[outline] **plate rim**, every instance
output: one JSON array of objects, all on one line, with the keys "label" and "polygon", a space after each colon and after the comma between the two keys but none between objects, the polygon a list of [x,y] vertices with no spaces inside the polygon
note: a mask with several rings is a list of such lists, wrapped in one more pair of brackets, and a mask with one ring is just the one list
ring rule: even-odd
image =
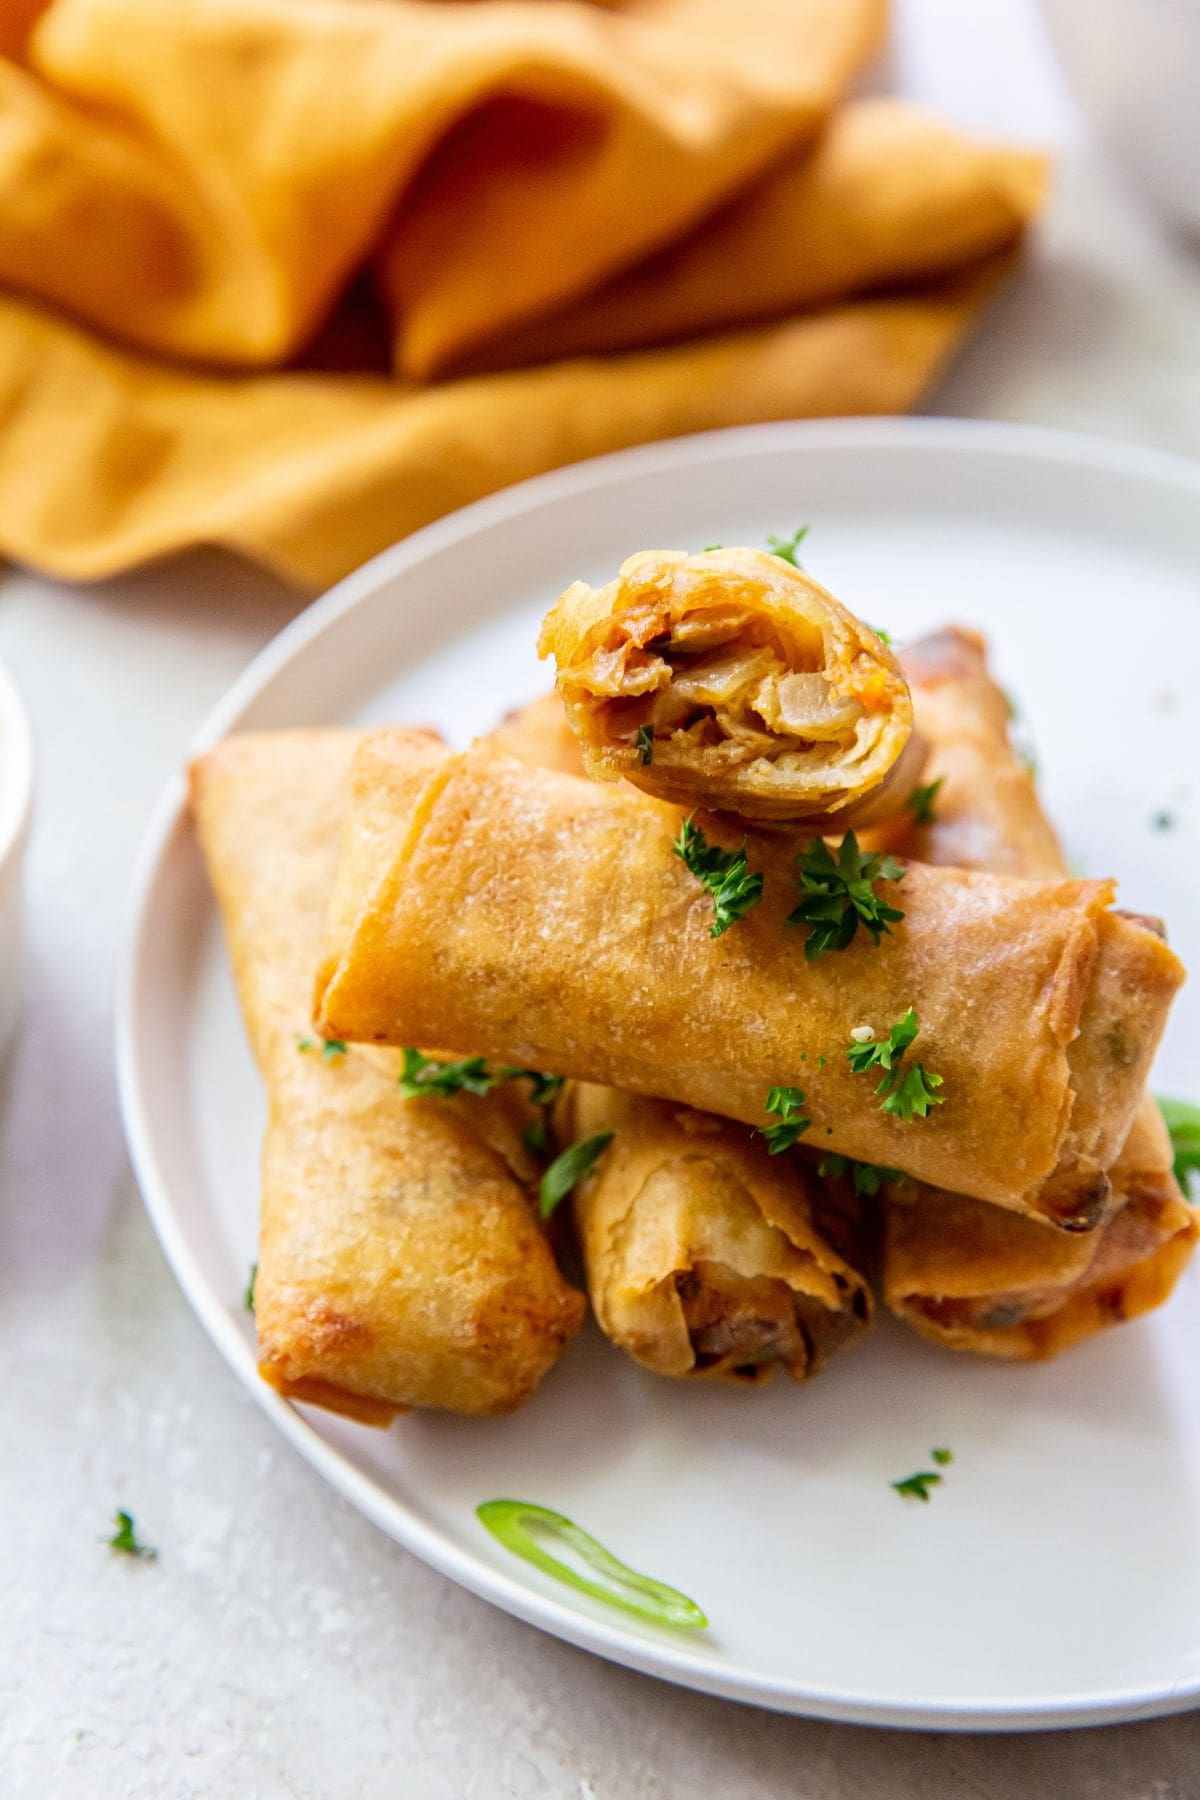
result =
[{"label": "plate rim", "polygon": [[[1116,1723],[1180,1712],[1200,1703],[1200,1681],[1003,1699],[966,1706],[956,1698],[924,1694],[903,1703],[874,1701],[851,1689],[814,1685],[709,1661],[682,1648],[674,1637],[650,1642],[519,1580],[434,1528],[325,1439],[300,1411],[262,1382],[245,1336],[203,1274],[175,1211],[141,1077],[142,974],[157,889],[187,824],[187,790],[182,768],[169,779],[152,812],[135,858],[117,972],[115,1042],[118,1100],[125,1140],[142,1200],[166,1259],[191,1308],[230,1368],[290,1443],[340,1495],[402,1547],[478,1597],[541,1630],[624,1666],[699,1691],[778,1711],[839,1722],[908,1729],[1022,1731]],[[700,433],[618,451],[536,476],[458,509],[378,553],[305,607],[257,653],[211,709],[183,751],[184,763],[226,734],[297,653],[328,631],[399,573],[466,538],[561,498],[605,487],[633,475],[777,450],[840,448],[1004,454],[1030,461],[1103,470],[1200,495],[1200,461],[1177,453],[1056,428],[1006,422],[926,416],[786,421]]]}]

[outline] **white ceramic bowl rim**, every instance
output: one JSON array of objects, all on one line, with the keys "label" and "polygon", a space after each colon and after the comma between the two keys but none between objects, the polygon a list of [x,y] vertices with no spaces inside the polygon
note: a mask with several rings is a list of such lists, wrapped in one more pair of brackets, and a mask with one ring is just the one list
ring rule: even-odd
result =
[{"label": "white ceramic bowl rim", "polygon": [[13,680],[4,665],[0,662],[0,867],[21,853],[27,833],[31,814],[33,782],[33,736],[27,709]]}]

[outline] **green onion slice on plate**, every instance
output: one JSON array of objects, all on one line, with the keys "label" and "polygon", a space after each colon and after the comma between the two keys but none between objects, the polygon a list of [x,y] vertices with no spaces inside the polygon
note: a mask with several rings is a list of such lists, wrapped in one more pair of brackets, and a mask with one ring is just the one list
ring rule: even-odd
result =
[{"label": "green onion slice on plate", "polygon": [[[653,1623],[690,1628],[706,1628],[708,1618],[692,1600],[670,1586],[629,1568],[584,1530],[563,1515],[535,1503],[498,1498],[481,1504],[476,1510],[480,1522],[506,1549],[573,1589]],[[606,1580],[591,1580],[557,1558],[534,1537],[557,1539]]]}]

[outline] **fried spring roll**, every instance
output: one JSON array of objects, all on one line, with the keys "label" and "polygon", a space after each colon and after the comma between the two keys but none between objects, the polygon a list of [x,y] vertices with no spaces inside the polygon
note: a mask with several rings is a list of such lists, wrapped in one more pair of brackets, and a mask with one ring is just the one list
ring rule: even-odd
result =
[{"label": "fried spring roll", "polygon": [[1186,1204],[1173,1177],[1170,1141],[1156,1105],[1147,1098],[1112,1175],[1120,1208],[1095,1233],[1073,1237],[979,1202],[909,1182],[888,1191],[884,1214],[883,1291],[889,1308],[925,1336],[953,1348],[1014,1359],[1044,1359],[1109,1326],[1136,1317],[1165,1302],[1195,1249],[1198,1223],[1195,1209]]},{"label": "fried spring roll", "polygon": [[[910,1181],[888,1190],[884,1210],[883,1289],[888,1306],[923,1334],[952,1347],[1009,1358],[1045,1358],[1109,1325],[1145,1312],[1166,1300],[1195,1246],[1198,1221],[1173,1179],[1171,1142],[1156,1104],[1145,1094],[1111,1177],[1114,1214],[1093,1234],[1071,1237],[981,1203]],[[974,634],[952,629],[923,640],[903,653],[922,729],[931,747],[931,773],[942,778],[932,823],[888,834],[894,848],[929,860],[1048,877],[1063,870],[1063,856],[1056,836],[1041,808],[1033,780],[1010,746],[1008,702],[988,674],[983,641]]]},{"label": "fried spring roll", "polygon": [[[862,1335],[873,1306],[866,1282],[834,1246],[834,1237],[854,1256],[856,1218],[815,1217],[823,1188],[803,1175],[791,1157],[772,1157],[749,1128],[684,1107],[587,1084],[570,1083],[559,1105],[555,1124],[562,1143],[610,1131],[616,1139],[591,1176],[575,1187],[573,1205],[593,1311],[604,1334],[640,1364],[658,1375],[759,1385],[781,1366],[797,1381],[816,1373],[830,1354]],[[510,716],[492,735],[492,741],[529,764],[582,774],[579,748],[555,693]]]},{"label": "fried spring roll", "polygon": [[787,1157],[772,1157],[751,1130],[707,1114],[589,1084],[573,1084],[566,1090],[556,1127],[567,1142],[602,1130],[615,1133],[611,1147],[575,1193],[575,1211],[593,1308],[603,1332],[641,1365],[659,1374],[757,1384],[781,1366],[797,1381],[814,1374],[833,1352],[861,1335],[872,1311],[867,1285],[818,1227],[814,1209],[820,1189]]},{"label": "fried spring roll", "polygon": [[[221,910],[246,1028],[268,1092],[269,1120],[263,1149],[260,1245],[255,1301],[261,1373],[280,1392],[379,1425],[411,1405],[482,1414],[504,1413],[527,1399],[582,1321],[583,1296],[563,1282],[524,1189],[536,1173],[520,1142],[522,1100],[510,1085],[483,1097],[405,1100],[398,1090],[396,1053],[355,1048],[325,1056],[319,1043],[300,1049],[307,1034],[311,984],[335,868],[356,734],[314,730],[233,737],[199,759],[191,769],[192,804],[207,865]],[[439,758],[431,739],[413,734],[412,755]]]},{"label": "fried spring roll", "polygon": [[[776,840],[752,840],[746,854],[765,877],[765,898],[718,941],[711,938],[712,901],[673,850],[681,814],[635,793],[525,766],[485,743],[436,763],[412,733],[375,733],[361,748],[316,1001],[321,1030],[334,1037],[399,1044],[427,1042],[664,1098],[761,1126],[771,1087],[801,1087],[821,1147],[1076,1228],[1091,1226],[1109,1191],[1107,1172],[1127,1135],[1182,967],[1155,931],[1109,910],[1111,883],[1075,881],[1033,884],[913,863],[902,885],[879,884],[906,914],[877,947],[863,932],[848,948],[806,963],[803,932],[783,923],[795,899],[791,853]],[[879,1036],[918,1002],[921,1063],[942,1076],[945,1103],[921,1119],[885,1115],[872,1078],[854,1074],[845,1055],[852,1029],[866,1022]]]},{"label": "fried spring roll", "polygon": [[880,638],[802,571],[776,555],[753,549],[717,549],[699,555],[651,550],[628,558],[616,579],[598,591],[579,581],[568,588],[543,623],[538,653],[556,659],[558,687],[590,775],[612,781],[622,776],[660,799],[764,822],[806,822],[809,828],[841,831],[884,815],[901,802],[919,778],[924,752],[912,735],[913,709],[901,668]]}]

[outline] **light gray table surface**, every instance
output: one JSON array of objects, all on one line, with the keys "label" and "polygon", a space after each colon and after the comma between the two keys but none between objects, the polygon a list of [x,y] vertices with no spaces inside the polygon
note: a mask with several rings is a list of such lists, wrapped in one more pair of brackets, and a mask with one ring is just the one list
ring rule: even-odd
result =
[{"label": "light gray table surface", "polygon": [[[454,1587],[380,1535],[295,1456],[238,1385],[187,1310],[144,1216],[120,1135],[111,1053],[114,978],[134,853],[156,796],[205,712],[251,655],[295,612],[296,598],[256,571],[210,552],[85,590],[10,572],[0,578],[0,649],[28,699],[38,740],[36,823],[27,868],[26,993],[20,1038],[0,1081],[0,1795],[58,1800],[194,1796],[463,1800],[663,1800],[676,1796],[1020,1800],[1175,1800],[1200,1795],[1200,1716],[1089,1731],[1006,1737],[880,1732],[770,1715],[661,1685],[544,1637]],[[1032,12],[1016,0],[914,0],[902,9],[895,61],[902,82],[982,128],[1010,128],[1063,145],[1062,180],[1038,248],[926,410],[1065,425],[1200,455],[1200,259],[1168,241],[1089,144],[1059,87]],[[162,1554],[152,1565],[114,1557],[100,1543],[116,1505],[129,1506]]]}]

